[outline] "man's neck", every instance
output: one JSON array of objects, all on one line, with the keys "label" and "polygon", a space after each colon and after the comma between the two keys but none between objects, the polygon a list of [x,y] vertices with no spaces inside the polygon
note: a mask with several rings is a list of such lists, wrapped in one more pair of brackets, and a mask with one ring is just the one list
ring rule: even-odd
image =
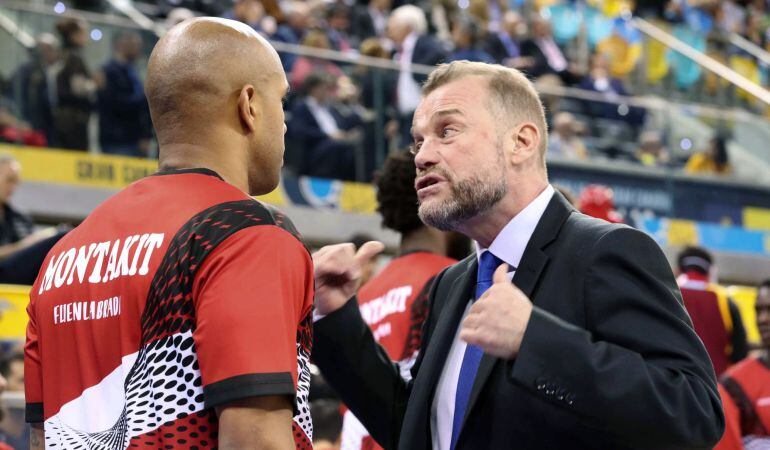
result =
[{"label": "man's neck", "polygon": [[215,150],[203,145],[180,143],[160,145],[160,151],[159,170],[202,168],[212,170],[221,176],[223,180],[248,194],[249,190],[247,172],[242,168],[246,166],[245,162],[238,163],[232,159],[226,161],[212,157],[216,154],[225,154],[229,152],[220,148]]},{"label": "man's neck", "polygon": [[459,226],[456,230],[479,243],[484,248],[488,248],[506,225],[517,215],[536,199],[548,186],[547,179],[533,184],[528,190],[523,188],[527,183],[515,186],[508,186],[508,194],[497,204],[487,211],[468,220]]},{"label": "man's neck", "polygon": [[442,232],[433,228],[425,226],[413,231],[406,235],[402,235],[401,242],[399,248],[399,254],[404,254],[416,251],[425,251],[436,254],[443,255],[447,255],[447,242],[446,235]]}]

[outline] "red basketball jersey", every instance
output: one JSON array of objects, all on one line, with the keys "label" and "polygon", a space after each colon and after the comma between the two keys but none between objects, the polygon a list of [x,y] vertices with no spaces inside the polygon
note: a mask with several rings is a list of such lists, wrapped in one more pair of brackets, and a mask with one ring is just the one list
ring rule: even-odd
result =
[{"label": "red basketball jersey", "polygon": [[269,395],[297,395],[294,432],[297,448],[311,448],[312,430],[308,405],[313,277],[311,258],[289,221],[207,170],[193,169],[158,173],[134,183],[99,206],[81,225],[61,239],[48,255],[31,292],[25,359],[27,422],[44,422],[46,448],[152,449],[217,447],[218,424],[214,407],[245,397]]},{"label": "red basketball jersey", "polygon": [[[422,326],[427,314],[427,304],[429,291],[434,277],[443,269],[455,263],[453,259],[427,252],[414,252],[393,259],[382,271],[359,290],[358,299],[362,317],[371,329],[375,339],[386,351],[392,360],[400,361],[402,375],[407,377],[415,356],[420,347]],[[345,411],[342,436],[342,450],[373,450],[381,448],[372,439],[366,430],[350,411]]]}]

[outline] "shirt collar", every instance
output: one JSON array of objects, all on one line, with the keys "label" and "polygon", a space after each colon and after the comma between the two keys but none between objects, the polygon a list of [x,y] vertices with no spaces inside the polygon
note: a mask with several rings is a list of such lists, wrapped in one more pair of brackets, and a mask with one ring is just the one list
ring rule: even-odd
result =
[{"label": "shirt collar", "polygon": [[474,240],[477,261],[483,252],[488,250],[515,270],[519,265],[525,249],[536,227],[547,207],[554,193],[554,188],[549,184],[537,197],[520,212],[512,218],[496,237],[488,249],[482,247]]},{"label": "shirt collar", "polygon": [[402,53],[409,54],[411,55],[413,51],[419,36],[416,32],[412,32],[407,35],[402,44],[401,48]]}]

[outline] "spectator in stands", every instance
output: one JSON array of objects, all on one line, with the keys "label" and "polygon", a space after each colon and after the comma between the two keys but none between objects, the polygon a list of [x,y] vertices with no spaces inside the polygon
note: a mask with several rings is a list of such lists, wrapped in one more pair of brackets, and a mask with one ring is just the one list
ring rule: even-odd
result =
[{"label": "spectator in stands", "polygon": [[454,45],[454,51],[447,57],[447,62],[459,60],[464,60],[490,63],[494,63],[494,60],[479,44],[480,31],[477,22],[469,16],[459,16],[453,21],[452,30],[452,38]]},{"label": "spectator in stands", "polygon": [[577,75],[570,66],[569,62],[564,54],[553,38],[551,25],[549,21],[538,15],[531,22],[532,37],[521,42],[521,56],[530,57],[532,62],[524,72],[533,79],[539,78],[545,75],[556,75],[566,84],[573,84],[578,81]]},{"label": "spectator in stands", "polygon": [[[294,63],[289,79],[292,89],[299,91],[303,90],[303,87],[306,77],[313,72],[324,72],[336,78],[343,75],[341,69],[334,63],[330,60],[316,57],[303,55],[298,57]],[[326,34],[319,30],[310,30],[305,36],[302,41],[303,46],[327,50],[330,49],[330,43]]]},{"label": "spectator in stands", "polygon": [[695,174],[729,175],[732,171],[727,150],[727,139],[723,136],[715,136],[709,142],[707,150],[693,154],[688,160],[685,166],[684,171],[688,173]]},{"label": "spectator in stands", "polygon": [[[365,173],[365,180],[370,180],[375,169],[377,157],[375,153],[378,148],[377,137],[382,136],[382,148],[388,149],[398,136],[399,129],[398,116],[394,103],[398,73],[392,70],[374,68],[360,63],[353,69],[353,81],[360,91],[360,101],[365,111],[364,117],[370,117],[364,122],[365,132],[365,142],[364,146],[366,162]],[[389,55],[378,38],[368,38],[362,42],[359,51],[361,55],[376,58],[388,58]],[[379,124],[375,119],[377,114],[383,115]],[[382,127],[376,131],[377,126]]]},{"label": "spectator in stands", "polygon": [[[302,42],[310,26],[310,8],[306,3],[299,1],[290,1],[282,4],[283,12],[286,22],[278,27],[272,39],[281,42],[298,45]],[[292,71],[294,63],[297,58],[295,54],[286,52],[279,52],[284,70],[287,74]]]},{"label": "spectator in stands", "polygon": [[166,29],[169,29],[178,24],[184,21],[195,17],[195,13],[187,8],[178,7],[172,9],[167,15],[164,24]]},{"label": "spectator in stands", "polygon": [[553,123],[553,129],[549,137],[548,144],[548,153],[549,157],[554,157],[558,159],[575,160],[584,160],[588,158],[588,154],[585,146],[579,134],[582,127],[575,119],[573,115],[567,112],[559,112],[554,116]]},{"label": "spectator in stands", "polygon": [[612,76],[609,69],[609,56],[596,52],[591,59],[591,68],[589,73],[579,84],[579,88],[600,93],[608,101],[584,101],[586,112],[591,116],[624,122],[634,127],[642,125],[644,121],[645,113],[643,109],[625,106],[625,109],[618,106],[617,97],[630,95],[621,80]]},{"label": "spectator in stands", "polygon": [[692,320],[694,328],[707,349],[717,376],[721,375],[729,366],[745,358],[748,352],[745,328],[738,308],[723,287],[711,281],[715,272],[713,257],[706,249],[695,246],[688,246],[679,253],[677,259],[679,275],[676,279],[681,291],[685,306]]},{"label": "spectator in stands", "polygon": [[232,8],[223,15],[223,18],[232,19],[247,24],[259,32],[263,32],[262,26],[261,22],[265,15],[265,10],[260,0],[236,0]]},{"label": "spectator in stands", "polygon": [[360,42],[373,37],[384,37],[388,20],[388,16],[391,6],[391,0],[370,0],[365,4],[359,2],[354,8],[352,14],[351,35]]},{"label": "spectator in stands", "polygon": [[651,167],[665,167],[671,164],[670,154],[663,144],[661,133],[653,130],[649,130],[642,133],[639,138],[640,146],[634,154],[639,163]]},{"label": "spectator in stands", "polygon": [[99,130],[99,141],[103,153],[130,156],[148,156],[151,132],[149,110],[141,81],[134,64],[141,54],[142,40],[138,33],[131,31],[117,33],[113,45],[113,58],[101,68],[103,83],[98,92]]},{"label": "spectator in stands", "polygon": [[355,158],[356,146],[361,141],[360,122],[345,120],[332,105],[336,80],[325,72],[313,72],[307,78],[304,84],[305,98],[295,103],[288,126],[288,132],[306,154],[302,159],[300,174],[326,178],[349,180],[355,179]]},{"label": "spectator in stands", "polygon": [[31,128],[43,132],[49,145],[54,144],[52,109],[52,97],[55,92],[54,73],[56,64],[60,58],[60,45],[58,39],[50,33],[44,33],[37,37],[35,47],[30,49],[29,60],[17,69],[11,79],[11,97],[19,109],[21,119],[29,124]]},{"label": "spectator in stands", "polygon": [[527,27],[526,23],[518,12],[514,11],[506,11],[503,15],[500,28],[497,32],[487,32],[485,39],[485,49],[493,58],[498,63],[521,70],[527,70],[534,62],[533,58],[529,57],[522,57],[519,44],[521,36],[526,34]]},{"label": "spectator in stands", "polygon": [[44,147],[47,143],[45,135],[40,131],[30,129],[28,124],[18,119],[13,113],[14,105],[4,99],[0,99],[0,142]]},{"label": "spectator in stands", "polygon": [[[0,414],[2,420],[0,423],[3,431],[5,444],[10,445],[11,448],[18,449],[27,448],[29,441],[29,431],[24,419],[24,408],[9,408],[4,414]],[[6,380],[6,392],[19,394],[24,392],[24,356],[23,351],[14,351],[0,360],[0,377]]]},{"label": "spectator in stands", "polygon": [[330,6],[326,14],[327,26],[327,35],[332,49],[343,52],[348,52],[354,49],[349,35],[350,23],[350,8],[344,4],[340,3],[335,3]]},{"label": "spectator in stands", "polygon": [[741,433],[744,438],[744,445],[746,449],[766,449],[770,443],[770,406],[766,400],[770,395],[770,278],[761,283],[759,287],[755,304],[757,325],[760,335],[760,348],[756,357],[750,357],[730,368],[722,379],[722,383],[738,407],[740,414]]},{"label": "spectator in stands", "polygon": [[393,11],[388,22],[387,31],[388,37],[394,42],[397,52],[394,58],[398,63],[400,67],[397,84],[397,108],[400,118],[400,128],[402,144],[407,145],[411,140],[411,134],[412,118],[421,98],[420,85],[427,80],[427,75],[419,73],[413,73],[411,69],[412,64],[419,64],[431,66],[444,62],[446,58],[446,52],[440,43],[428,34],[428,27],[424,12],[415,5],[403,5]]},{"label": "spectator in stands", "polygon": [[0,372],[6,381],[6,392],[24,392],[24,352],[16,351],[3,358],[0,362]]},{"label": "spectator in stands", "polygon": [[578,201],[578,209],[581,213],[613,223],[624,223],[624,217],[615,209],[614,198],[614,191],[609,187],[597,184],[592,184],[585,187],[581,192]]},{"label": "spectator in stands", "polygon": [[87,41],[87,24],[80,19],[70,18],[59,20],[56,25],[57,30],[60,35],[63,47],[63,65],[56,77],[56,101],[53,114],[55,135],[57,140],[57,146],[68,149],[84,151],[89,150],[88,131],[88,125],[92,110],[96,86],[89,69],[81,53]]},{"label": "spectator in stands", "polygon": [[12,156],[0,154],[0,283],[31,284],[34,280],[46,254],[52,245],[63,235],[64,231],[49,227],[35,232],[32,220],[11,206],[9,201],[20,181],[21,166]]},{"label": "spectator in stands", "polygon": [[[6,409],[2,401],[3,393],[5,392],[7,385],[7,381],[0,372],[0,424],[4,421],[7,414]],[[1,428],[0,431],[0,450],[14,450],[14,448],[7,444],[7,437]]]},{"label": "spectator in stands", "polygon": [[310,407],[310,413],[313,423],[313,446],[314,450],[339,450],[341,446],[342,417],[340,413],[340,402],[335,400],[327,399],[319,399],[311,402]]}]

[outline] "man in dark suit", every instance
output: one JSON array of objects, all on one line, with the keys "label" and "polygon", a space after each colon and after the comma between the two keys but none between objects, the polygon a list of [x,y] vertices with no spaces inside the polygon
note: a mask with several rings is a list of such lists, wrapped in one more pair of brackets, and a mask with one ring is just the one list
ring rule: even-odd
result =
[{"label": "man in dark suit", "polygon": [[362,4],[356,5],[353,10],[351,24],[351,34],[356,40],[358,44],[371,37],[379,37],[384,36],[388,19],[388,15],[391,5],[391,0],[369,0],[367,5]]},{"label": "man in dark suit", "polygon": [[524,70],[527,75],[535,79],[545,75],[556,75],[566,84],[572,85],[579,81],[579,77],[553,38],[550,22],[538,16],[532,22],[532,37],[523,41],[520,48],[521,56],[530,58],[530,64]]},{"label": "man in dark suit", "polygon": [[459,231],[476,241],[476,253],[441,273],[433,287],[419,356],[411,370],[412,381],[405,381],[366,328],[353,298],[360,264],[378,250],[378,243],[365,244],[356,255],[349,244],[326,247],[316,253],[316,310],[314,360],[344,401],[383,447],[405,450],[556,449],[707,449],[719,440],[725,423],[713,373],[706,351],[693,330],[669,266],[661,250],[649,236],[623,225],[612,224],[577,213],[548,183],[545,163],[546,127],[543,109],[533,85],[517,70],[478,63],[456,62],[436,69],[423,89],[423,99],[415,114],[413,131],[420,218],[438,229]]},{"label": "man in dark suit", "polygon": [[447,53],[440,43],[427,33],[427,22],[424,12],[418,7],[414,5],[404,5],[392,11],[387,27],[387,35],[394,42],[397,51],[394,58],[400,67],[397,84],[396,95],[396,102],[399,118],[402,144],[406,146],[410,139],[409,132],[414,112],[420,100],[420,85],[428,79],[426,74],[413,72],[412,64],[432,66],[445,61]]},{"label": "man in dark suit", "polygon": [[322,72],[313,72],[306,78],[304,88],[308,94],[293,106],[287,132],[288,136],[302,153],[299,170],[299,174],[325,178],[352,180],[356,178],[355,159],[356,146],[361,138],[360,127],[363,123],[360,117],[354,114],[345,118],[332,104],[331,94],[336,86],[336,81],[332,76]]}]

